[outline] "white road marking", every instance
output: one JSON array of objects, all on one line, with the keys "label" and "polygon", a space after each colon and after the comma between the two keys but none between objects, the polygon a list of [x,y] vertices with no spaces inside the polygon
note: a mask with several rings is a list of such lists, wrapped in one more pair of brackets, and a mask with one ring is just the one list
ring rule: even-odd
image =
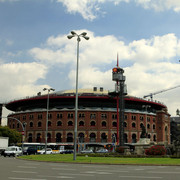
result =
[{"label": "white road marking", "polygon": [[38,167],[30,166],[18,166],[18,168],[36,168]]},{"label": "white road marking", "polygon": [[65,176],[48,176],[42,175],[38,175],[38,177],[43,177],[47,178],[45,177],[49,178],[53,178],[62,179],[60,178],[65,179],[73,179],[75,177]]},{"label": "white road marking", "polygon": [[63,173],[58,173],[61,175],[66,175],[79,176],[89,176],[87,177],[91,176],[91,177],[95,175],[89,174],[83,174],[79,173],[81,174],[77,174],[67,173],[69,174]]},{"label": "white road marking", "polygon": [[67,167],[68,165],[59,164],[61,165],[57,164],[50,164],[50,166],[57,167]]},{"label": "white road marking", "polygon": [[24,171],[13,171],[11,172],[18,173],[27,173],[36,174],[37,172]]},{"label": "white road marking", "polygon": [[161,172],[152,171],[148,171],[147,173],[160,174],[180,174],[180,172],[169,172],[165,171]]},{"label": "white road marking", "polygon": [[144,179],[162,179],[164,177],[155,177],[141,176],[118,176],[121,178],[128,178],[141,179],[141,178]]},{"label": "white road marking", "polygon": [[21,178],[17,177],[19,178],[13,177],[8,177],[8,179],[12,179],[23,180],[48,180],[46,179],[40,179],[28,178]]},{"label": "white road marking", "polygon": [[107,172],[103,172],[91,171],[86,171],[83,173],[94,174],[103,174],[106,175],[111,174],[113,173]]},{"label": "white road marking", "polygon": [[116,173],[121,173],[125,172],[126,173],[130,171],[124,170],[95,170],[99,172],[99,171],[102,172],[100,171],[104,171],[112,173],[118,172]]},{"label": "white road marking", "polygon": [[24,163],[27,165],[35,165],[39,166],[41,164],[35,163]]},{"label": "white road marking", "polygon": [[78,169],[74,169],[64,168],[51,168],[54,170],[61,170],[65,171],[63,170],[70,171],[76,171]]}]

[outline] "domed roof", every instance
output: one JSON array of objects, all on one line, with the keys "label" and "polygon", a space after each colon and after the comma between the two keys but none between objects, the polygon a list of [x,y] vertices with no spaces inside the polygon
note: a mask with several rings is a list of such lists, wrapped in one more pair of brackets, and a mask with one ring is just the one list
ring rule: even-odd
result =
[{"label": "domed roof", "polygon": [[[108,95],[108,90],[104,90],[103,88],[98,89],[96,88],[92,89],[78,89],[78,94],[97,94]],[[64,90],[55,92],[54,94],[58,95],[67,94],[75,94],[76,92],[76,90],[74,89],[70,89],[72,90]]]}]

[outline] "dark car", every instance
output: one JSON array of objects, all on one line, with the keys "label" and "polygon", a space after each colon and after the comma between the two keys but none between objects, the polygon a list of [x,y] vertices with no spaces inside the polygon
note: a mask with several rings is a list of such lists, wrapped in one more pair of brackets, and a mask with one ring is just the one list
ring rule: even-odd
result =
[{"label": "dark car", "polygon": [[33,147],[28,147],[27,151],[26,149],[26,154],[29,155],[33,154],[37,154],[37,149]]},{"label": "dark car", "polygon": [[4,154],[5,150],[1,150],[0,155],[3,156],[4,156]]},{"label": "dark car", "polygon": [[61,154],[72,154],[74,151],[70,149],[66,149],[68,150],[64,150],[59,153]]}]

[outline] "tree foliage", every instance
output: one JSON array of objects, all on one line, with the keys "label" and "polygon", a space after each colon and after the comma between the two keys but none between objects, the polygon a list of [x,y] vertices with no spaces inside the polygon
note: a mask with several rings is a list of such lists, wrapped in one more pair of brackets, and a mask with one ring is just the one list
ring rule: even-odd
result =
[{"label": "tree foliage", "polygon": [[172,120],[170,125],[171,129],[171,142],[176,141],[176,140],[180,141],[180,130],[178,128],[177,122],[173,121]]},{"label": "tree foliage", "polygon": [[21,133],[20,133],[14,129],[11,129],[7,126],[0,126],[0,136],[5,137],[9,137],[9,145],[16,144],[16,143],[20,143],[22,139],[22,137]]}]

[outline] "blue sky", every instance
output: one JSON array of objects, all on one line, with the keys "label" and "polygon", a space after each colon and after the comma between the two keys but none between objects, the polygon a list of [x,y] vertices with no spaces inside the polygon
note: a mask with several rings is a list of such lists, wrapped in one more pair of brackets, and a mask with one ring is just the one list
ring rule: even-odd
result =
[{"label": "blue sky", "polygon": [[[67,40],[67,35],[73,30],[79,33],[86,31],[90,38],[88,42],[83,38],[80,44],[79,88],[103,87],[108,90],[114,89],[114,82],[112,82],[111,71],[116,64],[117,52],[119,55],[119,64],[125,71],[128,93],[133,96],[142,97],[147,94],[180,85],[180,67],[179,63],[180,55],[180,0],[80,0],[0,0],[0,75],[1,103],[18,98],[35,95],[45,87],[52,87],[57,90],[74,89],[75,85],[76,51],[76,39]],[[177,88],[154,96],[154,99],[162,102],[166,104],[169,110],[170,114],[175,115],[176,108],[180,108],[179,97],[180,88]]]}]

